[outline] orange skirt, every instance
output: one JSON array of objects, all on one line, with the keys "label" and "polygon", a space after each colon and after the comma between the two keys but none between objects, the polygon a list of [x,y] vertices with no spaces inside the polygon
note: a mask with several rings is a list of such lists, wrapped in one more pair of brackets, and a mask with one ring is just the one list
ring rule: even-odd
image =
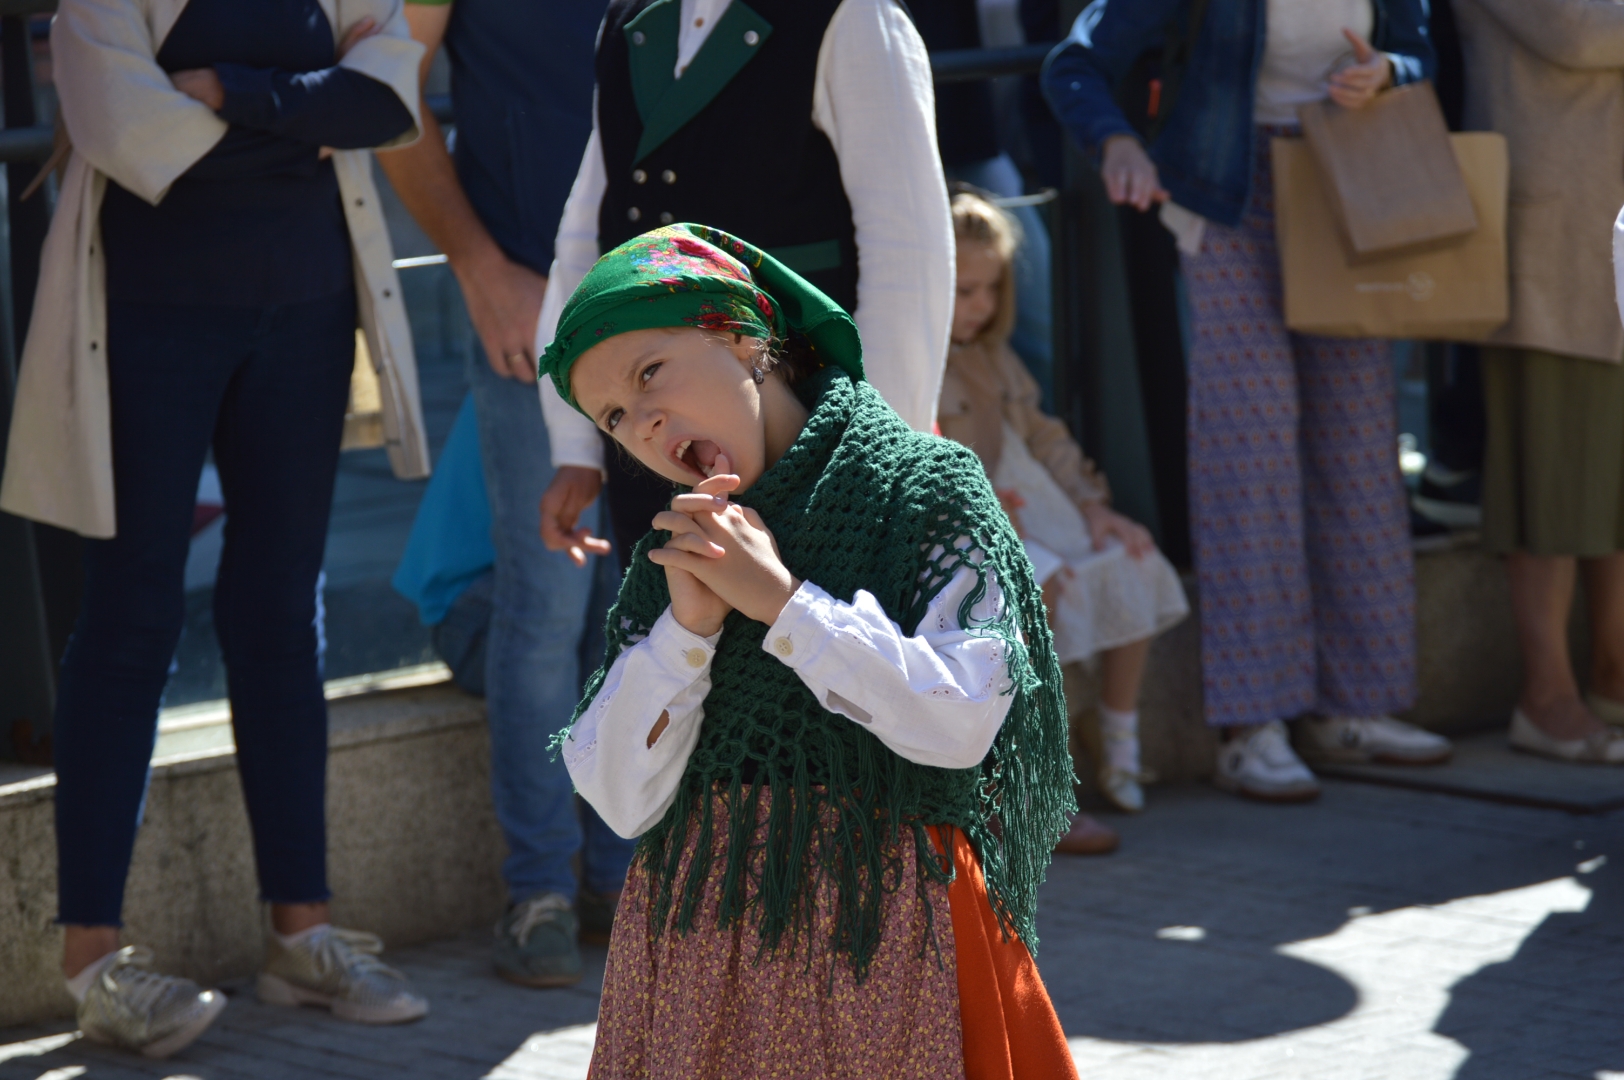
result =
[{"label": "orange skirt", "polygon": [[[725,929],[716,922],[720,873],[711,875],[691,933],[680,935],[671,925],[657,938],[648,932],[648,874],[639,860],[630,873],[610,946],[591,1072],[592,1080],[658,1076],[663,1080],[767,1076],[796,1080],[855,1080],[880,1075],[901,1080],[1075,1080],[1076,1074],[1064,1036],[1029,952],[1019,940],[1004,940],[987,897],[982,870],[967,840],[954,831],[954,883],[926,882],[924,894],[907,885],[886,896],[879,949],[862,985],[854,983],[849,963],[826,945],[834,917],[832,886],[819,893],[813,939],[794,952],[760,957],[755,932],[738,923]],[[910,838],[892,852],[906,882],[918,871]],[[951,918],[933,920],[940,952],[928,945],[931,924],[925,898],[940,916],[945,901]],[[698,853],[691,833],[678,880]],[[726,834],[716,836],[710,859],[723,857]],[[940,852],[944,830],[930,830]],[[757,865],[746,881],[761,880]]]},{"label": "orange skirt", "polygon": [[[1029,949],[1018,939],[1005,939],[991,906],[979,861],[962,833],[955,831],[953,852],[956,874],[948,889],[953,933],[966,1080],[1078,1080],[1073,1057]],[[939,852],[942,846],[940,829],[931,828]]]}]

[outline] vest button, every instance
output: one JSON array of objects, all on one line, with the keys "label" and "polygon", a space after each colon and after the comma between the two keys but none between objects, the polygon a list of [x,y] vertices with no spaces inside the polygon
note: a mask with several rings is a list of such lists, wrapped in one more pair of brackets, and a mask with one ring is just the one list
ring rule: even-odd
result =
[{"label": "vest button", "polygon": [[645,33],[639,30],[632,33],[631,38],[634,45],[643,45],[646,39]]},{"label": "vest button", "polygon": [[677,177],[673,170],[667,169],[661,172],[661,179],[665,184],[670,185],[675,184]]},{"label": "vest button", "polygon": [[674,220],[673,215],[669,212],[662,212],[658,219],[661,225],[670,225]]},{"label": "vest button", "polygon": [[634,169],[631,174],[632,181],[637,184],[644,184],[647,180],[647,173],[641,169]]},{"label": "vest button", "polygon": [[640,209],[636,207],[630,207],[627,212],[627,216],[628,220],[635,222],[640,220],[642,213]]},{"label": "vest button", "polygon": [[788,656],[792,654],[794,647],[792,642],[788,636],[779,636],[774,640],[773,645],[774,650],[782,656]]},{"label": "vest button", "polygon": [[744,42],[749,46],[755,46],[760,40],[759,34],[753,30],[749,30],[744,33],[743,38]]}]

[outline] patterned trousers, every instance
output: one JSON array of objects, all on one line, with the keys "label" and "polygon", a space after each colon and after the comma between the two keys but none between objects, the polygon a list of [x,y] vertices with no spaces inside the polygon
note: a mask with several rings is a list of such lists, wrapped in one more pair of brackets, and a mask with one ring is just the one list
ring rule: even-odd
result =
[{"label": "patterned trousers", "polygon": [[1406,501],[1397,462],[1395,389],[1391,348],[1386,341],[1322,338],[1290,333],[1284,325],[1268,137],[1279,131],[1259,128],[1251,198],[1238,228],[1207,223],[1199,254],[1182,258],[1192,311],[1188,420],[1192,519],[1199,582],[1205,715],[1211,726],[1254,724],[1315,712],[1327,715],[1371,715],[1408,708],[1415,700],[1415,592]]}]

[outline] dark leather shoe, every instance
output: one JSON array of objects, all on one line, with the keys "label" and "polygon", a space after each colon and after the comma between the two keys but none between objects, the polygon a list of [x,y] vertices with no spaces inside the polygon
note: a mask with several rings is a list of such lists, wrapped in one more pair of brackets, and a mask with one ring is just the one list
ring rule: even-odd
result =
[{"label": "dark leather shoe", "polygon": [[1073,819],[1070,828],[1059,840],[1054,849],[1056,854],[1085,855],[1101,855],[1111,853],[1119,847],[1120,839],[1116,832],[1085,813],[1078,813]]},{"label": "dark leather shoe", "polygon": [[612,933],[614,917],[618,906],[619,892],[611,894],[601,894],[593,892],[584,887],[578,889],[576,908],[579,921],[579,941],[588,944],[607,946]]}]

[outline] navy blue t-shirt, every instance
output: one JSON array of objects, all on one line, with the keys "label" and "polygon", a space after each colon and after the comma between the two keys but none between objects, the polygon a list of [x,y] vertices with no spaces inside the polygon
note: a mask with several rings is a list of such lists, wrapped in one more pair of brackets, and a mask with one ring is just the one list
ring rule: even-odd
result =
[{"label": "navy blue t-shirt", "polygon": [[444,43],[451,65],[456,128],[452,151],[459,178],[472,206],[503,251],[515,261],[543,274],[549,269],[561,214],[591,132],[596,34],[607,5],[606,0],[455,0]]},{"label": "navy blue t-shirt", "polygon": [[346,149],[380,145],[411,127],[410,112],[389,87],[365,75],[337,67],[334,35],[318,0],[190,0],[156,57],[166,73],[213,66],[225,89],[225,101],[218,114],[232,126],[219,143],[173,184],[156,208],[110,180],[101,213],[109,301],[262,307],[329,297],[354,286],[351,250],[333,162],[318,157],[321,146]]}]

